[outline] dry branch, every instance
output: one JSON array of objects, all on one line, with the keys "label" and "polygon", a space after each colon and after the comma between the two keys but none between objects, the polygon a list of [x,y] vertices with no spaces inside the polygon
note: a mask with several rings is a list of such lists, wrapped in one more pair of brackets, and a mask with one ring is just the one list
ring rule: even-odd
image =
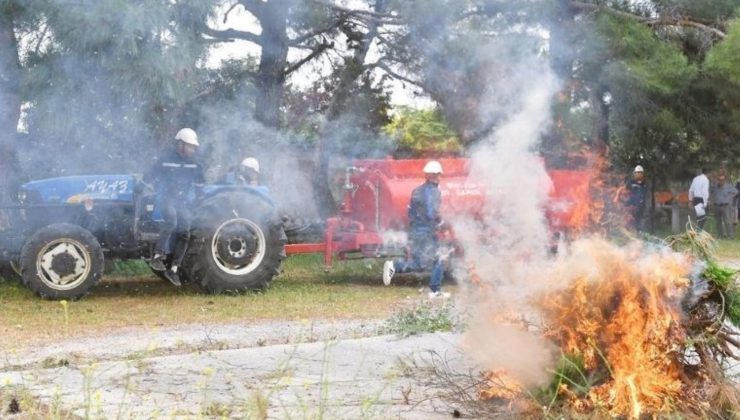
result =
[{"label": "dry branch", "polygon": [[604,12],[616,16],[628,18],[644,24],[648,26],[669,26],[690,27],[714,34],[720,39],[724,39],[727,34],[716,28],[692,18],[684,17],[667,17],[653,18],[642,16],[603,5],[588,3],[577,1],[572,1],[568,4],[574,9],[594,12]]}]

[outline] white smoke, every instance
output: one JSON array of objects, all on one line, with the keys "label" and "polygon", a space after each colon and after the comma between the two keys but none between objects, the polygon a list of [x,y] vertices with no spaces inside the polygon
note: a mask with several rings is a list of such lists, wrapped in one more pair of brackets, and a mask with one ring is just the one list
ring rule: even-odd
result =
[{"label": "white smoke", "polygon": [[[543,275],[546,271],[549,234],[544,210],[552,184],[536,148],[544,130],[548,129],[551,120],[550,105],[559,85],[545,58],[534,55],[511,64],[500,90],[492,85],[489,95],[492,99],[485,105],[488,110],[505,116],[494,132],[474,147],[471,154],[471,178],[481,186],[486,196],[482,214],[475,217],[465,216],[452,221],[457,238],[464,250],[466,263],[464,270],[473,269],[481,283],[468,286],[466,297],[475,310],[474,319],[466,337],[466,344],[472,349],[471,354],[488,369],[504,369],[526,384],[536,384],[547,378],[546,369],[552,362],[552,347],[540,338],[522,328],[491,321],[505,314],[532,314],[527,307],[529,297],[547,284]],[[515,97],[497,98],[497,92],[515,93]]]}]

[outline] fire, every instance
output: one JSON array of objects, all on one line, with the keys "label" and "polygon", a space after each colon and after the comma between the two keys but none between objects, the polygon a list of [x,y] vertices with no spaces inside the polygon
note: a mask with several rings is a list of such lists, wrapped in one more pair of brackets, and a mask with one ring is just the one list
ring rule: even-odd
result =
[{"label": "fire", "polygon": [[[626,195],[621,174],[615,174],[608,170],[605,155],[585,150],[577,155],[583,162],[578,164],[579,171],[560,170],[556,169],[550,171],[555,190],[560,190],[557,195],[566,199],[566,203],[554,202],[548,210],[549,217],[554,224],[550,227],[556,230],[567,230],[571,237],[588,234],[602,234],[613,228],[620,228],[627,225],[629,217],[623,206]],[[577,174],[578,178],[572,177]]]},{"label": "fire", "polygon": [[688,287],[691,262],[681,254],[651,250],[637,244],[622,248],[602,240],[591,239],[574,242],[570,254],[560,259],[551,269],[548,279],[556,288],[535,298],[535,307],[545,322],[541,334],[560,348],[562,354],[582,360],[583,377],[604,378],[590,385],[589,391],[580,397],[566,380],[560,383],[558,391],[575,411],[588,411],[594,407],[606,407],[614,415],[637,418],[646,413],[668,412],[670,401],[678,401],[683,388],[682,373],[686,334],[682,327],[681,299]]},{"label": "fire", "polygon": [[500,398],[508,400],[512,400],[518,397],[524,390],[519,382],[504,370],[488,371],[484,376],[488,386],[480,391],[479,396],[483,399],[489,399]]}]

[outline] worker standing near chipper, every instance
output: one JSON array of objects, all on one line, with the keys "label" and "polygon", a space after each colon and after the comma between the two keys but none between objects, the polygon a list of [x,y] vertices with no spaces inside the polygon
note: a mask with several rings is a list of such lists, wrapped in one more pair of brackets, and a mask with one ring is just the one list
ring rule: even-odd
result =
[{"label": "worker standing near chipper", "polygon": [[416,272],[431,270],[429,299],[448,298],[450,293],[441,292],[441,286],[444,273],[444,268],[438,254],[439,242],[437,236],[437,231],[443,224],[439,213],[441,202],[441,193],[439,189],[439,184],[443,171],[441,164],[437,161],[433,160],[426,163],[423,169],[426,182],[413,190],[408,208],[409,230],[409,243],[411,247],[411,255],[409,260],[402,260],[386,261],[384,265],[383,276],[384,285],[389,285],[395,273]]},{"label": "worker standing near chipper", "polygon": [[633,177],[627,184],[627,200],[626,205],[630,214],[632,227],[639,232],[645,231],[645,218],[648,193],[647,186],[644,176],[644,170],[641,165],[637,165],[633,171]]}]

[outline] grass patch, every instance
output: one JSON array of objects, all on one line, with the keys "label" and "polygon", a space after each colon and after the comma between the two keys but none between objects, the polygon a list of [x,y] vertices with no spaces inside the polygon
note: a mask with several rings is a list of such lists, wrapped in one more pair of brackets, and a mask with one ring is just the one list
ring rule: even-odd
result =
[{"label": "grass patch", "polygon": [[402,337],[406,337],[414,334],[427,333],[442,331],[451,331],[455,324],[453,312],[453,305],[450,303],[440,306],[434,305],[428,302],[424,302],[411,309],[405,309],[396,313],[386,321],[386,325],[382,328],[381,332],[384,333],[396,334]]},{"label": "grass patch", "polygon": [[132,327],[154,328],[192,323],[246,322],[275,319],[296,320],[313,319],[383,318],[396,309],[413,290],[408,287],[383,287],[378,263],[357,261],[336,264],[334,269],[327,274],[323,269],[323,258],[319,255],[298,255],[285,260],[284,273],[274,279],[272,287],[264,292],[239,295],[207,295],[194,286],[175,287],[149,273],[133,277],[108,275],[92,294],[77,302],[69,302],[66,309],[58,302],[42,300],[17,283],[0,283],[0,330],[4,337],[0,346],[6,348],[56,340],[61,338],[108,333],[115,328]]},{"label": "grass patch", "polygon": [[130,260],[113,260],[110,266],[110,272],[107,276],[118,277],[126,277],[145,276],[151,274],[151,270],[147,262],[141,259],[134,259]]},{"label": "grass patch", "polygon": [[[732,240],[723,239],[717,241],[717,245],[716,254],[719,258],[726,259],[731,259],[740,260],[740,239],[736,239]],[[736,232],[736,235],[740,235],[740,232]],[[740,228],[737,229],[740,231]]]}]

